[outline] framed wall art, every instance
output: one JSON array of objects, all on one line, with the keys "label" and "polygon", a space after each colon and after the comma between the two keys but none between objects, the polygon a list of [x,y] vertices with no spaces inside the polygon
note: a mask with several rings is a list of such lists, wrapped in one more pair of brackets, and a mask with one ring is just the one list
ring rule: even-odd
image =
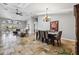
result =
[{"label": "framed wall art", "polygon": [[51,22],[50,23],[50,31],[57,32],[58,30],[59,25],[59,21],[53,21]]}]

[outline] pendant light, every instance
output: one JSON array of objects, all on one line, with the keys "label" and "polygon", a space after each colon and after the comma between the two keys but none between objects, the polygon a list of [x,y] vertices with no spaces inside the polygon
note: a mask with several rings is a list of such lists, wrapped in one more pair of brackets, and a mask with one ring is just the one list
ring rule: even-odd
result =
[{"label": "pendant light", "polygon": [[50,20],[50,16],[49,18],[47,11],[48,11],[48,8],[46,8],[46,13],[44,17],[43,21],[48,22]]}]

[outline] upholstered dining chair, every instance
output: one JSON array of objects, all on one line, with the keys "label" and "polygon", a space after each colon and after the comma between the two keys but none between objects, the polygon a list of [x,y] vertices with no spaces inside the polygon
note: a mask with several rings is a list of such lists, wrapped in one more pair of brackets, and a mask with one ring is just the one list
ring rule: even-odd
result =
[{"label": "upholstered dining chair", "polygon": [[35,32],[38,34],[36,34],[37,40],[43,41],[42,40],[42,31]]},{"label": "upholstered dining chair", "polygon": [[36,40],[40,40],[40,31],[37,31],[36,34]]},{"label": "upholstered dining chair", "polygon": [[46,43],[51,44],[55,45],[54,39],[55,39],[54,35],[52,34],[48,34],[48,41],[47,39],[48,42]]},{"label": "upholstered dining chair", "polygon": [[44,31],[44,42],[47,43],[48,43],[48,31]]},{"label": "upholstered dining chair", "polygon": [[41,41],[44,42],[44,31],[41,31],[40,38],[41,36]]},{"label": "upholstered dining chair", "polygon": [[59,31],[58,33],[53,39],[57,41],[57,45],[60,46],[61,44],[61,39],[62,31]]}]

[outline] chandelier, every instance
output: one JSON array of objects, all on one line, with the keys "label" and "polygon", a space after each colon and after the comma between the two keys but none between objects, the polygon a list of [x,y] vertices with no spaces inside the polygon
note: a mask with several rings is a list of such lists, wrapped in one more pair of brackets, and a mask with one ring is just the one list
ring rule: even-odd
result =
[{"label": "chandelier", "polygon": [[48,11],[48,8],[46,8],[46,13],[43,19],[43,21],[48,22],[50,20],[50,16],[49,18],[47,11]]}]

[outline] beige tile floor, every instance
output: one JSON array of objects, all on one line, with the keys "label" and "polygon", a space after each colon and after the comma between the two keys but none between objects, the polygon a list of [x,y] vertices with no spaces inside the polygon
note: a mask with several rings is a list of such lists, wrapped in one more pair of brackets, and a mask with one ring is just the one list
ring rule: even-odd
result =
[{"label": "beige tile floor", "polygon": [[0,37],[0,54],[3,55],[56,55],[60,54],[58,55],[63,54],[75,54],[74,50],[75,51],[74,47],[75,49],[75,42],[73,41],[63,40],[62,38],[62,46],[60,47],[49,45],[48,45],[45,43],[43,43],[39,41],[35,40],[35,36],[33,35],[29,35],[31,36],[21,38],[21,37],[13,35],[10,31],[10,33],[3,33]]}]

